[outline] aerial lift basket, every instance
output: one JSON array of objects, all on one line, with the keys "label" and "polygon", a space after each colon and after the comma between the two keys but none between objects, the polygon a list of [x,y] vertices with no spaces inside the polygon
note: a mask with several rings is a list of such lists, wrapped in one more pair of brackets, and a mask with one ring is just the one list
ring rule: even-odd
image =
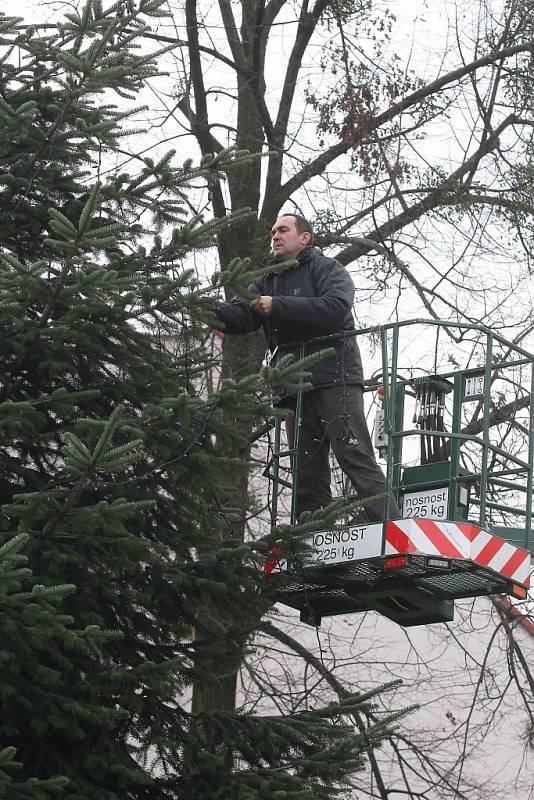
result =
[{"label": "aerial lift basket", "polygon": [[[394,496],[402,510],[402,519],[386,519],[385,523],[349,523],[314,532],[306,542],[306,552],[300,557],[286,557],[281,548],[274,548],[264,566],[266,577],[275,587],[277,600],[299,611],[302,620],[317,626],[325,616],[374,610],[404,626],[452,621],[455,599],[505,593],[523,600],[527,596],[530,580],[532,493],[534,446],[534,414],[530,398],[534,389],[534,355],[480,326],[436,321],[416,320],[380,328],[382,364],[377,385],[379,404],[375,425],[375,446],[386,461],[388,496]],[[436,332],[436,348],[441,329],[456,330],[459,340],[469,340],[470,361],[476,352],[477,366],[459,364],[461,353],[454,356],[455,370],[437,373],[438,355],[427,374],[407,374],[406,365],[398,366],[403,332],[412,335],[415,326]],[[289,493],[291,509],[289,522],[296,522],[296,487],[298,483],[298,456],[296,450],[282,448],[279,422],[275,434],[275,447],[266,472],[272,481],[271,512],[273,527],[280,521],[278,510],[282,492]],[[524,433],[519,447],[516,436],[507,451],[501,427],[515,422]],[[292,457],[292,481],[281,477],[281,459]],[[297,398],[296,415],[302,412],[302,397]],[[354,333],[362,338],[372,333],[368,329]],[[411,463],[403,467],[403,457]]]}]

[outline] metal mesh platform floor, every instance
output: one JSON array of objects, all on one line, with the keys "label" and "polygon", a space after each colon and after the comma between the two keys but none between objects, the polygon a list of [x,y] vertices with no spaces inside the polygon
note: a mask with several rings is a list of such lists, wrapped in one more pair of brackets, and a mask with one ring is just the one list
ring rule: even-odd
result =
[{"label": "metal mesh platform floor", "polygon": [[[423,624],[426,620],[423,609],[433,609],[428,621],[446,621],[453,618],[449,611],[454,599],[509,592],[510,582],[498,574],[471,561],[450,559],[447,569],[429,569],[426,556],[412,555],[401,569],[385,570],[383,558],[365,560],[320,567],[308,567],[298,572],[294,569],[285,574],[280,573],[275,577],[278,601],[298,610],[311,621],[338,614],[376,610],[403,624]],[[435,609],[439,607],[446,608],[442,615]]]}]

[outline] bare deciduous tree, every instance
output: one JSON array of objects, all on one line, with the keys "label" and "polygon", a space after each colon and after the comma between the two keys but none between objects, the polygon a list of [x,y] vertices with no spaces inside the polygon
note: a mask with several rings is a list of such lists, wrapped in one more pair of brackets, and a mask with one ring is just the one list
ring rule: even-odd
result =
[{"label": "bare deciduous tree", "polygon": [[[534,27],[528,0],[468,4],[458,0],[446,31],[437,34],[436,46],[413,35],[413,47],[408,50],[392,14],[370,2],[257,0],[207,6],[194,0],[172,1],[174,30],[160,28],[153,36],[175,46],[176,86],[164,113],[202,154],[221,152],[229,145],[263,155],[233,171],[226,180],[213,175],[207,188],[206,204],[217,217],[248,206],[255,214],[219,236],[219,259],[225,269],[236,254],[260,262],[267,248],[269,227],[281,210],[300,210],[314,220],[318,241],[354,273],[358,289],[356,315],[361,324],[382,322],[409,313],[499,326],[519,343],[532,331],[530,298],[525,290],[532,258],[532,98]],[[418,727],[411,723],[390,740],[389,749],[371,757],[371,773],[354,784],[354,797],[479,799],[498,795],[495,770],[484,775],[476,765],[485,741],[513,716],[524,729],[524,762],[517,767],[517,796],[524,800],[533,793],[528,783],[527,754],[532,745],[532,682],[529,633],[517,635],[508,609],[468,604],[459,625],[404,635],[405,651],[392,659],[390,628],[373,617],[342,619],[321,635],[277,619],[262,623],[256,656],[243,659],[245,705],[257,708],[274,703],[282,710],[308,708],[327,693],[338,696],[400,674],[405,680],[400,701],[404,706],[407,696],[423,705]],[[222,375],[234,376],[255,371],[265,348],[261,335],[224,340]],[[237,671],[217,674],[217,688],[209,697],[196,695],[196,710],[233,708]],[[512,415],[531,401],[527,392],[495,406],[495,422],[511,421],[509,435],[523,441]],[[244,510],[250,485],[245,475],[221,492],[221,503]],[[481,423],[476,410],[469,424],[473,433]],[[459,661],[451,666],[445,657],[451,650]],[[478,626],[488,630],[486,638],[473,635]],[[247,525],[244,513],[232,529]],[[233,455],[250,456],[248,446]]]}]

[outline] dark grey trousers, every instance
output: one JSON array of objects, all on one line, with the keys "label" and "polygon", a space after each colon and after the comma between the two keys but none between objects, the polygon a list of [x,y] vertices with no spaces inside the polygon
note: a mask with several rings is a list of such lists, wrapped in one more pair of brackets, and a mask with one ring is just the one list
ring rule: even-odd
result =
[{"label": "dark grey trousers", "polygon": [[[325,506],[331,501],[329,454],[331,448],[342,471],[347,475],[360,499],[386,492],[384,475],[376,461],[365,417],[362,387],[355,385],[341,386],[314,389],[304,395],[301,426],[299,437],[299,453],[297,499],[297,518],[306,510],[312,511]],[[365,511],[370,522],[383,521],[385,512],[385,499],[365,504]],[[295,419],[292,415],[286,419],[286,428],[289,446],[294,447]],[[399,518],[400,514],[396,501],[391,497],[389,518]]]}]

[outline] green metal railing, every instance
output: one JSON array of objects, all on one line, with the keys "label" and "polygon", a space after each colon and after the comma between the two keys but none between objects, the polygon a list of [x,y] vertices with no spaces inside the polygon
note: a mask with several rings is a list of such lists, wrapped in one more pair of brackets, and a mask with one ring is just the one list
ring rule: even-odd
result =
[{"label": "green metal railing", "polygon": [[[494,525],[489,518],[493,511],[524,518],[524,547],[531,547],[534,440],[534,403],[529,403],[529,419],[524,452],[514,453],[491,441],[491,401],[492,381],[508,369],[521,367],[530,372],[529,395],[534,397],[534,354],[481,325],[459,323],[440,320],[415,319],[377,327],[369,327],[342,334],[315,338],[306,343],[290,344],[286,347],[299,347],[301,359],[306,356],[310,345],[326,345],[340,338],[373,336],[379,337],[382,365],[381,380],[384,390],[385,431],[389,439],[386,476],[389,491],[386,503],[386,519],[389,515],[391,495],[399,501],[403,490],[402,475],[403,445],[409,437],[439,437],[449,441],[449,485],[448,518],[454,520],[458,502],[460,485],[468,481],[479,486],[478,498],[470,497],[470,518],[482,527]],[[452,409],[450,430],[445,432],[404,426],[405,399],[414,378],[400,377],[398,367],[400,339],[404,329],[422,326],[435,328],[438,337],[440,329],[457,330],[462,338],[469,332],[477,333],[477,342],[484,354],[484,362],[474,367],[439,373],[439,378],[452,381]],[[296,521],[296,488],[299,478],[299,463],[298,448],[304,394],[301,390],[296,396],[295,419],[295,440],[292,446],[281,450],[281,422],[276,423],[272,457],[266,473],[272,481],[271,516],[273,525],[278,521],[278,497],[281,487],[292,490],[290,516],[292,522]],[[484,388],[479,400],[482,413],[481,430],[475,435],[461,431],[466,379],[484,374]],[[516,491],[524,496],[524,504],[511,506],[488,497],[489,486]],[[467,479],[462,466],[462,450],[468,442],[479,451],[479,469],[471,472]],[[292,480],[286,480],[280,476],[280,460],[290,458]],[[506,462],[506,469],[492,469],[490,461],[497,456]],[[496,350],[499,346],[505,349],[507,355],[499,358]],[[498,533],[506,538],[505,528],[499,526]],[[426,482],[424,488],[432,488],[433,484]],[[444,482],[435,481],[436,488]]]}]

